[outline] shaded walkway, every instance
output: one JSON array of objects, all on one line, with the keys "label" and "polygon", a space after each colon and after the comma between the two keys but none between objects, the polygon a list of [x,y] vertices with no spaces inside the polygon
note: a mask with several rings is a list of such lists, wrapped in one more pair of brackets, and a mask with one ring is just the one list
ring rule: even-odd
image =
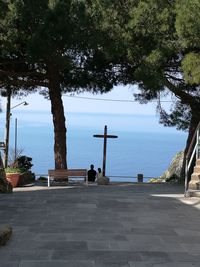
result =
[{"label": "shaded walkway", "polygon": [[10,223],[13,228],[13,236],[6,246],[0,248],[0,266],[5,267],[58,267],[62,266],[75,267],[135,267],[152,266],[187,267],[200,265],[200,233],[199,229],[200,199],[187,199],[183,198],[183,188],[175,185],[156,184],[126,185],[100,187],[95,186],[70,188],[64,187],[39,188],[35,187],[31,188],[16,189],[13,195],[0,195],[0,223]]}]

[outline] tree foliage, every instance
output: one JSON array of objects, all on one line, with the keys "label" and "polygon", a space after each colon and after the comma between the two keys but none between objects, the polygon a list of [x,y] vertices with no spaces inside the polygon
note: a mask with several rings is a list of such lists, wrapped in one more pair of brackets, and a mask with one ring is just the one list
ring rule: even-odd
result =
[{"label": "tree foliage", "polygon": [[191,0],[187,1],[178,1],[176,8],[177,12],[176,21],[176,27],[177,33],[181,42],[181,47],[184,52],[184,57],[182,63],[182,68],[184,73],[184,77],[187,83],[191,84],[198,85],[200,81],[200,57],[199,53],[200,49],[200,19],[199,15],[200,11],[200,5],[199,1],[195,0]]},{"label": "tree foliage", "polygon": [[[12,84],[31,87],[40,86],[48,87],[47,70],[47,65],[53,63],[59,71],[62,90],[75,91],[80,88],[97,91],[100,88],[103,92],[108,90],[112,87],[112,83],[109,78],[112,73],[112,65],[108,63],[107,56],[110,54],[100,48],[105,40],[101,33],[96,29],[91,17],[87,10],[86,4],[82,1],[51,1],[43,0],[38,2],[34,1],[22,1],[7,1],[7,10],[4,21],[7,26],[3,38],[3,44],[6,49],[5,58],[10,57],[10,61],[13,59],[16,69],[13,69],[12,78]],[[103,67],[107,74],[103,76]],[[8,42],[12,49],[7,49]],[[10,52],[13,48],[13,54]]]},{"label": "tree foliage", "polygon": [[[115,36],[114,45],[122,47],[123,51],[123,60],[119,55],[118,62],[121,68],[117,81],[126,84],[133,84],[138,85],[139,93],[135,94],[135,98],[142,103],[146,103],[153,100],[158,100],[158,109],[160,113],[160,122],[167,126],[175,126],[180,129],[189,131],[185,152],[186,155],[192,137],[200,120],[200,91],[199,82],[200,78],[199,73],[199,32],[200,28],[199,21],[199,1],[195,0],[182,1],[180,0],[145,0],[105,1],[101,0],[101,5],[103,21],[102,26],[110,36]],[[160,96],[170,94],[177,97],[168,113],[164,110],[160,101]],[[114,15],[112,16],[112,10],[114,10]],[[122,8],[122,3],[126,4]]]},{"label": "tree foliage", "polygon": [[[200,118],[200,109],[199,66],[199,31],[200,27],[199,22],[199,2],[195,0],[184,1],[154,0],[139,0],[135,1],[125,1],[127,7],[123,9],[123,13],[126,9],[126,19],[122,18],[121,12],[120,8],[116,9],[119,13],[115,16],[119,22],[117,24],[112,16],[104,16],[104,19],[109,21],[110,30],[115,29],[117,25],[121,26],[122,35],[121,42],[123,42],[126,50],[126,65],[123,70],[123,75],[121,75],[123,82],[138,85],[140,89],[140,93],[134,96],[142,103],[156,99],[160,100],[160,95],[170,93],[174,94],[177,98],[178,102],[172,106],[171,114],[168,114],[160,107],[161,121],[166,125],[177,126],[178,129],[185,129],[189,126],[192,118],[196,125]],[[109,1],[108,14],[113,7],[113,2],[118,3],[115,1]],[[161,103],[158,101],[159,107]]]},{"label": "tree foliage", "polygon": [[90,9],[86,1],[72,0],[63,0],[53,1],[43,0],[39,1],[29,0],[25,1],[21,0],[9,1],[10,0],[0,3],[3,7],[1,24],[0,26],[3,30],[0,40],[1,51],[0,52],[0,88],[4,89],[8,87],[23,92],[29,92],[38,89],[46,97],[50,98],[54,125],[55,141],[54,149],[55,153],[55,164],[56,168],[66,168],[66,132],[64,112],[61,96],[61,92],[80,92],[86,90],[93,92],[108,92],[116,82],[114,72],[114,60],[110,60],[111,55],[109,51],[111,47],[110,41],[100,27],[96,27],[96,17],[93,17]]},{"label": "tree foliage", "polygon": [[160,95],[172,93],[177,97],[177,101],[172,107],[171,113],[167,114],[160,105],[161,122],[167,125],[175,125],[180,129],[185,129],[189,126],[191,135],[200,118],[200,109],[199,66],[200,62],[199,53],[199,36],[200,23],[199,15],[200,3],[196,0],[183,1],[179,0],[61,0],[43,0],[39,1],[29,0],[1,1],[0,18],[0,88],[8,86],[19,89],[33,90],[38,87],[42,93],[51,100],[56,142],[55,147],[58,167],[67,166],[61,163],[66,152],[63,145],[66,140],[65,117],[61,97],[61,93],[87,90],[93,92],[107,92],[116,84],[137,84],[141,92],[134,96],[141,102],[145,102],[160,98]]}]

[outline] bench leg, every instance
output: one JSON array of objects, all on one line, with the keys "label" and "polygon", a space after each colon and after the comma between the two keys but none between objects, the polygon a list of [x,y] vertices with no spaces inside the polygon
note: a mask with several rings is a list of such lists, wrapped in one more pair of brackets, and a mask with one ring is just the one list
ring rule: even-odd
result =
[{"label": "bench leg", "polygon": [[50,177],[48,175],[48,187],[50,187]]},{"label": "bench leg", "polygon": [[86,186],[88,186],[88,175],[86,175]]}]

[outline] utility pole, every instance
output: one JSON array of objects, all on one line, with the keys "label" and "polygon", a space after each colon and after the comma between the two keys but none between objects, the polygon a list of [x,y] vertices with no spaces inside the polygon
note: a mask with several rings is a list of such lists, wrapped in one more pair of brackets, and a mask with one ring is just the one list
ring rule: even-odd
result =
[{"label": "utility pole", "polygon": [[6,118],[5,135],[5,145],[4,162],[4,167],[6,168],[8,165],[8,161],[9,145],[9,141],[10,125],[10,118],[11,102],[11,95],[12,93],[10,87],[8,87],[7,90],[7,101],[6,114]]},{"label": "utility pole", "polygon": [[15,162],[17,158],[17,118],[15,118],[15,143],[14,156]]},{"label": "utility pole", "polygon": [[[4,167],[6,168],[8,166],[8,162],[9,146],[9,140],[10,128],[10,124],[11,110],[21,105],[23,105],[25,106],[29,104],[25,101],[22,102],[12,107],[11,106],[11,102],[12,90],[9,88],[7,88],[7,100],[6,117],[5,134],[5,142],[4,159]],[[15,119],[15,158],[16,160],[17,150],[17,119]]]}]

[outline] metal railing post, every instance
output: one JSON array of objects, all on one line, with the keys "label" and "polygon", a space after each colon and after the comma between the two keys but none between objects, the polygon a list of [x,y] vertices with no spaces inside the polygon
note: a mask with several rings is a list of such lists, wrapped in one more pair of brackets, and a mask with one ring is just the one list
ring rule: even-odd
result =
[{"label": "metal railing post", "polygon": [[185,194],[184,194],[186,198],[188,195],[188,159],[186,156],[185,169]]},{"label": "metal railing post", "polygon": [[197,160],[200,156],[200,141],[199,137],[200,139],[199,132],[199,128],[197,131],[197,145],[196,154],[196,158]]},{"label": "metal railing post", "polygon": [[189,190],[188,179],[190,177],[188,177],[190,166],[191,168],[192,161],[194,158],[196,153],[196,158],[197,160],[200,156],[200,149],[199,145],[200,143],[199,136],[200,126],[200,122],[199,122],[196,129],[191,141],[186,155],[185,172],[185,195],[187,198],[188,194],[188,188]]}]

